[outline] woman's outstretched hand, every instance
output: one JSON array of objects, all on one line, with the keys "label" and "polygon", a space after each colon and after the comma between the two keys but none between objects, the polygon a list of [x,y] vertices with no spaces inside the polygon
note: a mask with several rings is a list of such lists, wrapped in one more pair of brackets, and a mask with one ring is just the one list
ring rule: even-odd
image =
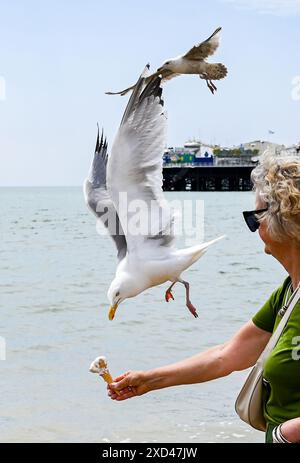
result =
[{"label": "woman's outstretched hand", "polygon": [[[142,395],[150,391],[150,389],[147,385],[144,371],[130,371],[116,378],[115,378],[113,383],[112,383],[107,386],[108,394],[112,400],[122,401],[133,397]],[[118,395],[116,391],[118,391]]]}]

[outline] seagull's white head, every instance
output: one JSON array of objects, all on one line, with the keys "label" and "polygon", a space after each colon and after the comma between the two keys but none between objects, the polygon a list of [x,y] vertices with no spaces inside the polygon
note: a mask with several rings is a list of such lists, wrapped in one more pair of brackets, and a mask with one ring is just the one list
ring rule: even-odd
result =
[{"label": "seagull's white head", "polygon": [[174,60],[170,59],[166,61],[161,67],[157,69],[157,72],[162,72],[164,70],[169,70],[173,71],[174,64]]},{"label": "seagull's white head", "polygon": [[107,295],[108,299],[110,303],[109,314],[109,319],[113,320],[116,311],[121,302],[130,297],[137,295],[137,292],[134,291],[134,282],[130,276],[125,273],[121,273],[115,277],[110,286]]}]

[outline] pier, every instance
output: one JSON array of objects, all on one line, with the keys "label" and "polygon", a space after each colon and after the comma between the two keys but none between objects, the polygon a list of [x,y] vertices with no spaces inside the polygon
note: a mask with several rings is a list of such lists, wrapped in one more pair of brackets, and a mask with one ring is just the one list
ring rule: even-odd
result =
[{"label": "pier", "polygon": [[252,189],[252,186],[250,176],[252,169],[256,166],[252,165],[243,166],[239,165],[231,166],[178,166],[163,166],[163,190],[166,191],[248,191]]}]

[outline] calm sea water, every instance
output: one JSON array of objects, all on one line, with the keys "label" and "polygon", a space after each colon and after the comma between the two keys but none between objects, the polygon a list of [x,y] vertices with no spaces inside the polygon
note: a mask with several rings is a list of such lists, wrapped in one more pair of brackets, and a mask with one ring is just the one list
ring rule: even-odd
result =
[{"label": "calm sea water", "polygon": [[94,219],[86,209],[80,188],[1,188],[1,312],[0,335],[6,339],[6,361],[0,361],[1,391],[0,442],[263,442],[264,434],[253,430],[239,420],[234,411],[234,401],[245,377],[245,372],[204,384],[165,389],[121,403],[112,402],[107,398],[104,381],[88,371],[89,364],[98,355],[107,355],[113,376],[131,369],[147,369],[182,359],[229,339],[255,312],[284,277],[284,272],[272,258],[265,255],[258,235],[247,231],[240,211],[254,207],[254,195],[248,192],[167,193],[168,199],[203,199],[205,204],[205,240],[225,233],[227,238],[210,249],[208,253],[184,275],[191,284],[191,298],[199,313],[197,321],[185,309],[183,288],[179,284],[174,291],[175,300],[167,305],[164,300],[165,286],[154,288],[123,304],[119,309],[113,322],[108,321],[107,289],[116,269],[115,250],[109,238],[96,233]]}]

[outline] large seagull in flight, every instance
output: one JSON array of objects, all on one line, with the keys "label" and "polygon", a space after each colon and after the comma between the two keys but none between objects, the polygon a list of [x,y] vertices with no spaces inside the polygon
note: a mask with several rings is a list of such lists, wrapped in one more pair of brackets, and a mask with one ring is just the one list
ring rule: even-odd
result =
[{"label": "large seagull in flight", "polygon": [[[179,75],[184,74],[195,74],[206,81],[208,87],[213,94],[217,89],[216,85],[213,82],[213,80],[219,80],[225,78],[227,74],[227,69],[223,63],[209,63],[205,60],[207,58],[215,53],[219,45],[221,26],[215,30],[215,31],[208,39],[194,46],[185,54],[168,60],[154,73],[150,75],[146,78],[146,84],[155,77],[161,74],[163,82]],[[134,88],[134,85],[122,91],[118,92],[106,92],[106,94],[113,95],[119,94],[124,95]]]},{"label": "large seagull in flight", "polygon": [[[118,263],[115,276],[108,290],[108,298],[110,303],[109,320],[113,320],[117,308],[125,299],[134,297],[151,287],[170,281],[171,283],[165,294],[166,301],[173,299],[172,288],[177,281],[185,286],[187,307],[194,317],[198,316],[195,308],[190,300],[189,283],[181,278],[181,274],[201,257],[210,245],[221,238],[184,249],[176,249],[173,227],[173,216],[162,190],[162,157],[166,140],[166,116],[163,109],[161,79],[159,75],[147,82],[147,66],[134,88],[126,108],[109,156],[107,151],[108,145],[103,136],[99,137],[99,127],[95,152],[89,175],[84,184],[84,192],[86,203],[91,210],[106,226],[117,247]],[[142,222],[148,224],[147,229],[137,233],[127,225],[134,220],[135,210],[130,207],[136,200],[144,203]],[[124,207],[121,198],[125,194],[128,207]]]}]

